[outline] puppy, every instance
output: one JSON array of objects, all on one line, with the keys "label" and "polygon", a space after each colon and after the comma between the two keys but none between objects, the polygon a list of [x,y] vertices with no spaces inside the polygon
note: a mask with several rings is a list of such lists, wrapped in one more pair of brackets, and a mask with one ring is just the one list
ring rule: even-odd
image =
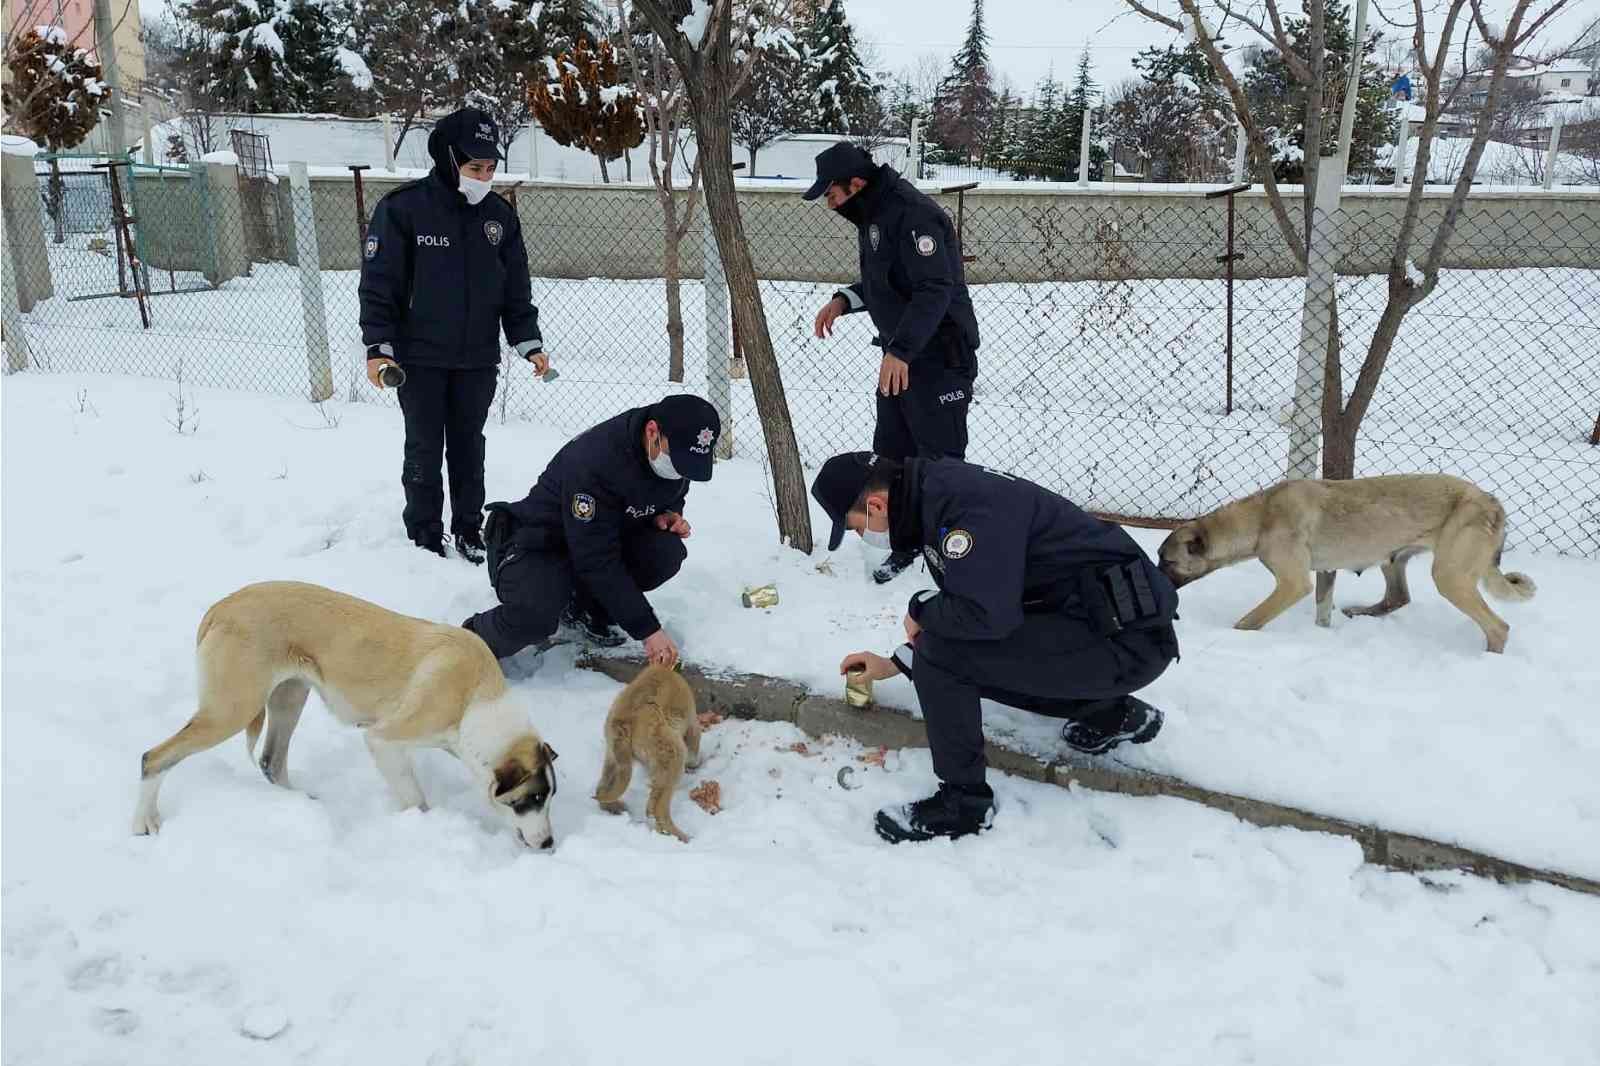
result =
[{"label": "puppy", "polygon": [[647,812],[657,831],[687,842],[690,838],[673,823],[670,808],[672,795],[686,767],[693,768],[699,764],[700,730],[693,693],[683,677],[670,668],[651,664],[626,686],[613,703],[604,726],[606,754],[595,798],[604,810],[618,815],[626,811],[621,799],[631,780],[633,760],[638,759],[648,769],[650,785]]},{"label": "puppy", "polygon": [[267,740],[259,765],[269,781],[287,788],[286,750],[312,688],[338,719],[363,730],[367,747],[400,807],[427,808],[407,751],[414,747],[443,747],[466,765],[493,806],[527,846],[544,849],[554,846],[549,807],[556,790],[555,753],[531,726],[525,709],[509,691],[496,659],[480,638],[466,630],[397,614],[355,597],[310,584],[273,582],[249,585],[215,604],[203,617],[197,635],[198,711],[176,734],[142,755],[141,790],[133,822],[134,834],[157,833],[161,823],[157,802],[162,777],[179,762],[244,730],[251,758],[264,724]]},{"label": "puppy", "polygon": [[1387,584],[1383,600],[1370,606],[1343,609],[1346,616],[1387,614],[1410,602],[1405,570],[1408,560],[1423,551],[1433,550],[1432,576],[1440,594],[1480,626],[1489,652],[1503,652],[1510,626],[1490,609],[1477,590],[1480,584],[1498,600],[1527,601],[1536,594],[1535,583],[1524,574],[1499,571],[1506,526],[1505,510],[1496,498],[1467,481],[1438,473],[1343,480],[1289,480],[1176,528],[1161,545],[1159,567],[1179,587],[1223,567],[1252,558],[1260,560],[1277,579],[1273,593],[1236,623],[1237,629],[1258,630],[1313,590],[1309,572],[1316,571],[1316,623],[1328,626],[1335,572],[1380,566]]}]

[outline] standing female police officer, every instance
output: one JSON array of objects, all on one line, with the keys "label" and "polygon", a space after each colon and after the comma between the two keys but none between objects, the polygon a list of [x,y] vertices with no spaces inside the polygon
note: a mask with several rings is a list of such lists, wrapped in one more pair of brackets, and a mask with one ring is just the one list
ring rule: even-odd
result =
[{"label": "standing female police officer", "polygon": [[508,342],[543,375],[548,368],[531,293],[527,257],[517,216],[509,203],[489,190],[499,156],[496,124],[484,111],[465,107],[439,121],[427,141],[435,165],[427,178],[396,189],[377,204],[366,237],[360,285],[360,318],[369,379],[380,388],[382,367],[398,362],[406,374],[398,393],[406,427],[402,479],[406,500],[403,517],[409,539],[427,550],[444,556],[442,460],[448,459],[453,540],[459,554],[476,564],[483,562],[484,426],[495,391],[502,326]]}]

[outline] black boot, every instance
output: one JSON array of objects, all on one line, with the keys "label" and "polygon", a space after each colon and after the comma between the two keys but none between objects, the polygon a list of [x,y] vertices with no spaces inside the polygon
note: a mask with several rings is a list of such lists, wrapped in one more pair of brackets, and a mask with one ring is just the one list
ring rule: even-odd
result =
[{"label": "black boot", "polygon": [[455,533],[454,542],[457,553],[463,558],[474,565],[482,565],[486,557],[486,548],[480,532],[476,531]]},{"label": "black boot", "polygon": [[627,636],[606,619],[600,616],[592,609],[580,609],[574,601],[564,609],[561,616],[561,625],[569,629],[581,640],[598,647],[607,648],[617,647],[627,642]]},{"label": "black boot", "polygon": [[1164,719],[1163,713],[1157,708],[1130,695],[1115,702],[1108,710],[1083,719],[1067,723],[1062,732],[1062,739],[1075,750],[1092,755],[1102,754],[1125,742],[1137,744],[1147,743],[1159,733]]},{"label": "black boot", "polygon": [[413,537],[413,543],[418,547],[433,554],[447,558],[447,553],[444,547],[442,533],[422,533]]},{"label": "black boot", "polygon": [[875,583],[880,584],[885,584],[893,580],[912,566],[918,558],[919,553],[913,550],[893,552],[886,561],[874,570],[872,575]]},{"label": "black boot", "polygon": [[992,789],[985,784],[964,786],[941,783],[937,792],[932,796],[914,803],[881,809],[876,815],[875,828],[880,837],[891,843],[924,841],[940,837],[955,839],[991,828],[994,810]]}]

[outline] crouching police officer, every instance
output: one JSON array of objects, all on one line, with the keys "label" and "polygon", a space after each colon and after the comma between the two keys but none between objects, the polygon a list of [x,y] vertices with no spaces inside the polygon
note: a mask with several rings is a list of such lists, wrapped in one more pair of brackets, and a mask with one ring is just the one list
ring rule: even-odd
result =
[{"label": "crouching police officer", "polygon": [[398,393],[406,427],[402,479],[406,500],[403,517],[409,539],[426,550],[445,556],[441,462],[448,459],[453,540],[458,553],[477,565],[483,561],[482,519],[485,449],[483,430],[495,391],[500,356],[499,331],[541,377],[548,369],[531,294],[527,257],[517,216],[510,204],[489,189],[498,161],[497,127],[485,112],[465,107],[440,120],[427,140],[435,164],[428,178],[398,188],[378,202],[367,232],[359,290],[361,323],[369,379],[381,389],[383,367],[398,362],[405,372]]},{"label": "crouching police officer", "polygon": [[624,412],[576,436],[554,456],[528,495],[518,503],[490,503],[486,525],[489,577],[501,605],[469,618],[463,625],[482,637],[513,678],[529,673],[542,649],[522,657],[518,652],[549,639],[562,623],[574,627],[591,642],[610,647],[625,642],[612,623],[642,642],[649,661],[670,666],[677,662],[678,647],[662,628],[645,595],[676,575],[687,555],[683,542],[692,531],[682,514],[691,481],[710,481],[721,424],[714,406],[693,395],[672,395],[651,406]]},{"label": "crouching police officer", "polygon": [[1062,737],[1073,749],[1098,755],[1123,742],[1146,743],[1162,725],[1162,712],[1129,694],[1151,683],[1177,657],[1175,588],[1122,528],[1089,516],[1069,501],[1026,480],[955,460],[889,460],[866,453],[849,453],[828,459],[813,484],[812,493],[834,522],[829,550],[836,548],[848,528],[868,542],[904,551],[921,550],[938,587],[913,596],[904,623],[908,642],[888,658],[863,651],[846,656],[840,671],[862,668],[875,680],[902,672],[912,679],[924,717],[939,790],[926,800],[877,812],[876,831],[889,842],[963,836],[989,827],[994,796],[986,781],[980,698],[1067,720]]},{"label": "crouching police officer", "polygon": [[[960,247],[947,213],[887,165],[876,165],[860,147],[842,142],[816,156],[817,179],[803,196],[809,201],[824,195],[829,206],[857,226],[861,280],[836,293],[817,314],[813,332],[818,339],[831,334],[838,317],[865,310],[879,334],[871,343],[884,349],[879,370],[873,452],[888,459],[965,457],[968,440],[967,416],[977,369],[978,326],[965,283]],[[873,574],[878,584],[891,580],[915,562],[916,551],[896,551]]]}]

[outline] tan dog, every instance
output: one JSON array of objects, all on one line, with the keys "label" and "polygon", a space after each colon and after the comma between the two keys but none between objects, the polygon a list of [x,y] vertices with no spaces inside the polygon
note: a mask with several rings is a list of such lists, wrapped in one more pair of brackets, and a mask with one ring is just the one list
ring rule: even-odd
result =
[{"label": "tan dog", "polygon": [[686,768],[699,765],[700,730],[693,693],[682,676],[666,666],[649,665],[625,687],[613,703],[605,723],[606,755],[595,797],[603,809],[614,814],[626,813],[621,798],[630,784],[633,762],[637,758],[648,769],[650,786],[646,812],[658,832],[690,840],[672,821],[670,807],[672,795]]},{"label": "tan dog", "polygon": [[1316,570],[1316,623],[1328,626],[1335,572],[1381,566],[1387,584],[1383,600],[1370,606],[1344,609],[1345,616],[1386,614],[1410,602],[1405,570],[1409,558],[1427,549],[1434,552],[1432,575],[1439,592],[1483,629],[1489,652],[1503,652],[1510,627],[1487,606],[1477,589],[1480,583],[1498,600],[1529,601],[1537,591],[1532,580],[1520,573],[1504,574],[1498,569],[1505,536],[1505,511],[1497,499],[1467,481],[1446,475],[1420,474],[1333,481],[1292,479],[1175,528],[1160,547],[1160,569],[1179,587],[1225,566],[1255,557],[1277,578],[1274,592],[1237,622],[1236,629],[1258,630],[1313,590],[1309,572]]},{"label": "tan dog", "polygon": [[524,707],[508,690],[496,659],[481,639],[467,630],[408,617],[319,586],[290,581],[249,585],[215,604],[204,616],[197,632],[198,711],[180,731],[141,757],[141,790],[132,826],[137,835],[159,831],[158,794],[163,775],[179,762],[244,730],[251,757],[265,722],[266,744],[259,765],[269,781],[287,788],[286,750],[312,688],[339,720],[363,729],[368,749],[401,808],[427,808],[407,751],[412,747],[440,747],[457,756],[479,781],[485,795],[529,847],[553,847],[548,805],[556,790],[554,752],[531,726]]}]

